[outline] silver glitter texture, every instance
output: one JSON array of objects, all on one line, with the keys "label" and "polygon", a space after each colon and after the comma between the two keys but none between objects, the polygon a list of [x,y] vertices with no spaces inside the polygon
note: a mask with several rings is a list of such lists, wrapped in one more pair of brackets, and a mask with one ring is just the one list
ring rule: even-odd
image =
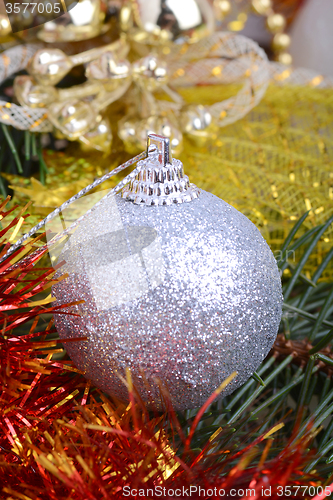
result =
[{"label": "silver glitter texture", "polygon": [[151,407],[162,409],[159,380],[168,388],[173,406],[179,410],[197,407],[203,404],[224,379],[235,370],[239,374],[220,396],[228,395],[244,383],[258,367],[269,351],[276,337],[281,316],[282,298],[279,272],[273,255],[257,228],[242,214],[214,195],[201,191],[199,197],[189,203],[160,206],[137,205],[118,196],[108,198],[80,224],[66,245],[60,258],[66,261],[60,272],[69,272],[69,277],[52,287],[58,304],[84,299],[86,303],[69,308],[80,316],[55,315],[56,326],[61,338],[88,337],[87,341],[66,344],[66,349],[77,367],[85,371],[85,376],[101,389],[123,400],[128,400],[127,390],[118,375],[124,377],[126,367],[130,367],[134,383],[142,398]]},{"label": "silver glitter texture", "polygon": [[149,408],[163,409],[162,385],[166,388],[175,410],[199,407],[231,373],[237,371],[237,376],[220,395],[228,395],[248,379],[267,355],[276,337],[281,316],[282,300],[280,276],[273,254],[257,229],[245,216],[218,198],[190,184],[180,161],[171,159],[168,139],[150,133],[148,144],[148,158],[139,163],[122,195],[106,196],[80,219],[76,230],[66,244],[59,259],[66,262],[59,273],[68,273],[68,277],[52,287],[58,305],[81,300],[86,302],[66,309],[76,315],[54,315],[60,338],[88,337],[86,341],[65,344],[68,352],[74,362],[94,384],[110,394],[128,400],[128,392],[122,380],[127,367],[131,370],[134,385]]}]

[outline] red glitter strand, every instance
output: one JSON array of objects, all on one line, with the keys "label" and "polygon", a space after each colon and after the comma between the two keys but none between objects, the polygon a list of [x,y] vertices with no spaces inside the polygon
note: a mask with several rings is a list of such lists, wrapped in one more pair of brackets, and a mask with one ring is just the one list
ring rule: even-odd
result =
[{"label": "red glitter strand", "polygon": [[[53,326],[50,314],[62,314],[62,308],[48,304],[36,305],[42,294],[47,294],[53,282],[54,270],[35,266],[43,256],[43,252],[29,260],[27,256],[34,249],[30,241],[1,265],[0,286],[0,498],[4,500],[111,500],[124,499],[124,487],[145,492],[159,488],[167,493],[160,498],[168,498],[168,490],[178,488],[185,492],[195,488],[224,490],[226,499],[233,488],[239,491],[250,487],[255,489],[256,499],[268,497],[262,492],[271,487],[270,499],[281,499],[277,487],[286,485],[317,484],[318,478],[302,472],[312,455],[308,450],[310,431],[300,439],[287,442],[280,453],[273,458],[268,458],[271,440],[278,425],[258,436],[259,423],[253,422],[253,427],[243,432],[243,446],[234,451],[230,439],[230,427],[216,429],[196,450],[193,444],[200,432],[199,427],[219,391],[214,392],[194,418],[182,423],[168,400],[167,391],[161,387],[168,411],[164,415],[148,413],[135,391],[129,372],[126,381],[130,396],[129,406],[111,399],[92,386],[66,356]],[[4,238],[18,222],[17,218],[1,231]],[[194,491],[190,498],[220,498],[216,495],[199,494]],[[22,255],[24,264],[11,268],[15,256]],[[2,203],[0,213],[3,220],[10,213]],[[70,341],[85,342],[86,338],[81,337]],[[304,499],[300,491],[293,499]],[[321,500],[323,496],[317,495],[314,500]]]}]

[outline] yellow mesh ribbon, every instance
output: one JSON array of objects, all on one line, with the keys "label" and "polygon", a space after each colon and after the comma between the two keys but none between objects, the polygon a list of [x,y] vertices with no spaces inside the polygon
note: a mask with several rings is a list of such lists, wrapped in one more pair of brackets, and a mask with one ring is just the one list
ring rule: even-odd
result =
[{"label": "yellow mesh ribbon", "polygon": [[[278,250],[297,218],[310,209],[310,214],[303,228],[307,229],[324,222],[333,212],[333,89],[315,89],[308,86],[277,86],[272,84],[260,104],[243,119],[219,130],[215,137],[204,148],[192,148],[187,144],[182,159],[193,182],[205,189],[212,192],[234,206],[252,220],[259,228],[273,250]],[[332,245],[333,235],[333,227],[331,226],[308,263],[306,269],[309,277],[322,260],[323,256]],[[333,264],[326,271],[325,278],[333,277]],[[199,89],[203,101],[208,89]]]}]

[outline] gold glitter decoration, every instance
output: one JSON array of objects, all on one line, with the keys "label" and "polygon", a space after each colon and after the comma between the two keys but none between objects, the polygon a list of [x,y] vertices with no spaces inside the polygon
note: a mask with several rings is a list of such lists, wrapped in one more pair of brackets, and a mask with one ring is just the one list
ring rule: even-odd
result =
[{"label": "gold glitter decoration", "polygon": [[[286,8],[281,1],[263,0],[237,0],[233,2],[228,0],[210,0],[213,4],[216,18],[219,23],[219,28],[234,32],[239,32],[245,29],[248,20],[252,18],[253,14],[263,17],[265,21],[266,28],[272,35],[271,47],[275,60],[287,65],[292,65],[292,56],[286,51],[289,47],[290,43],[290,37],[285,31],[290,20],[290,14],[298,9],[296,5]],[[294,0],[290,2],[295,4],[301,0]]]},{"label": "gold glitter decoration", "polygon": [[[273,250],[277,250],[296,221],[305,211],[311,210],[304,227],[308,229],[324,222],[333,212],[333,92],[331,88],[320,88],[320,78],[306,85],[289,85],[283,82],[290,76],[290,70],[285,74],[276,72],[276,84],[271,84],[260,104],[241,120],[215,131],[204,146],[195,146],[186,138],[183,154],[179,157],[185,166],[191,181],[201,188],[216,194],[242,212],[257,225]],[[59,153],[44,157],[47,164],[56,169],[47,178],[47,189],[42,198],[43,206],[35,204],[34,210],[44,216],[81,187],[90,183],[93,177],[99,176],[128,158],[120,141],[116,139],[111,157],[87,153],[81,158],[82,152],[71,144],[68,150],[69,158]],[[181,89],[182,97],[188,102],[200,102],[207,106],[214,100],[226,98],[236,92],[232,86],[215,86],[213,96],[210,87]],[[333,231],[331,226],[309,260],[305,271],[311,271],[319,265],[324,255],[332,245]],[[122,116],[123,110],[119,105],[109,109],[115,123]],[[35,194],[24,192],[25,198],[36,200],[39,187],[31,188]],[[333,265],[326,269],[325,279],[332,276],[333,269]],[[22,196],[23,192],[16,188],[15,194]],[[55,192],[59,197],[57,201],[51,199]]]},{"label": "gold glitter decoration", "polygon": [[[278,250],[294,223],[305,211],[311,210],[305,228],[324,223],[333,212],[333,147],[333,124],[332,120],[333,102],[333,91],[329,89],[314,89],[309,87],[293,86],[280,87],[272,84],[260,104],[243,119],[223,129],[209,145],[199,151],[185,146],[185,151],[190,152],[187,158],[182,157],[182,161],[187,165],[191,180],[200,187],[212,192],[233,205],[247,216],[258,226],[273,250]],[[307,271],[319,266],[323,256],[332,245],[333,237],[332,225],[307,264]],[[327,278],[332,276],[333,264],[326,271]]]},{"label": "gold glitter decoration", "polygon": [[[14,94],[21,106],[13,104],[10,111],[4,115],[5,102],[0,100],[0,122],[8,123],[19,129],[37,132],[48,132],[54,130],[71,141],[78,139],[88,147],[109,152],[112,141],[112,134],[105,116],[108,105],[117,100],[125,100],[128,107],[116,131],[122,139],[126,150],[134,154],[145,147],[147,132],[151,130],[170,138],[173,152],[179,152],[182,148],[182,131],[176,126],[185,120],[184,130],[195,137],[210,126],[224,126],[242,117],[259,102],[269,83],[270,69],[265,52],[251,40],[232,33],[216,32],[194,44],[170,44],[168,57],[151,53],[143,58],[133,51],[129,54],[129,60],[125,60],[129,47],[122,38],[111,44],[69,56],[62,50],[55,48],[44,48],[37,50],[36,46],[26,45],[34,56],[20,65],[16,63],[22,48],[18,47],[7,52],[11,59],[11,68],[16,71],[26,68],[31,76],[16,76],[14,84]],[[198,108],[188,112],[178,91],[181,87],[205,85],[218,85],[223,84],[241,84],[235,95],[224,101],[214,100],[208,109],[201,111],[201,103],[196,103]],[[73,68],[87,62],[85,71],[88,82],[66,89],[59,89],[54,86]],[[0,82],[7,74],[2,75],[0,63]],[[98,127],[102,118],[105,122],[102,128]],[[157,93],[162,94],[159,99],[155,98]],[[204,113],[205,119],[200,118]]]}]

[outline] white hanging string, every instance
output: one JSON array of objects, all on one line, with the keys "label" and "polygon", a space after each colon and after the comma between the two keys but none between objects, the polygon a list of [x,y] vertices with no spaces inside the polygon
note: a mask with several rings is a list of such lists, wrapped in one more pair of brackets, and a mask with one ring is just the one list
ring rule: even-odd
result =
[{"label": "white hanging string", "polygon": [[[104,182],[147,156],[147,151],[144,151],[103,176],[97,179],[91,184],[84,188],[78,193],[65,202],[57,208],[35,226],[27,233],[22,236],[16,243],[12,245],[0,259],[0,264],[5,260],[23,244],[26,240],[30,238],[47,223],[56,217],[71,204]],[[137,166],[133,171],[122,180],[113,188],[106,195],[83,215],[62,231],[53,237],[48,243],[37,249],[37,250],[20,261],[20,264],[31,258],[32,255],[37,255],[56,243],[69,233],[83,220],[92,212],[107,198],[114,195],[118,192],[136,176],[140,169],[141,168]],[[12,267],[15,268],[18,264],[17,264]]]}]

